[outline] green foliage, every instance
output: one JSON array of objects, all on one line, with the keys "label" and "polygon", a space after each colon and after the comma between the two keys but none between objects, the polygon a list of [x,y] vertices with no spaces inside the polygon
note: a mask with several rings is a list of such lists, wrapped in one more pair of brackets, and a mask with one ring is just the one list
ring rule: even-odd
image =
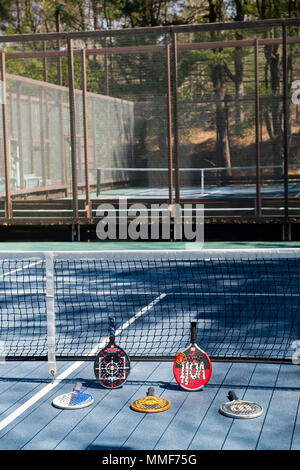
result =
[{"label": "green foliage", "polygon": [[[105,0],[64,0],[65,7],[60,16],[61,31],[87,31],[100,28],[105,29],[152,27],[164,25],[191,24],[213,22],[244,21],[259,19],[282,18],[300,16],[300,2],[291,0]],[[186,51],[178,54],[178,90],[179,100],[193,103],[186,107],[185,118],[191,128],[196,118],[192,111],[195,104],[209,95],[211,100],[218,100],[216,87],[225,88],[226,96],[233,98],[253,97],[255,93],[253,48],[219,48]],[[165,99],[166,87],[166,66],[164,58],[158,60],[156,54],[125,54],[113,56],[113,72],[109,77],[110,92],[113,96],[137,101],[145,101],[149,95],[154,99]],[[38,2],[30,0],[0,0],[0,28],[4,34],[52,32],[56,30],[55,11],[58,2],[51,0],[42,0]],[[281,93],[281,71],[282,63],[281,50],[277,53],[276,49],[264,47],[260,52],[260,68],[261,72],[260,94],[261,98],[270,98]],[[259,37],[280,37],[281,27],[272,29],[204,32],[178,35],[178,42],[224,41]],[[87,90],[96,93],[105,93],[105,74],[103,56],[91,57],[87,58]],[[44,80],[43,59],[7,60],[7,72],[39,80]],[[165,44],[168,39],[164,35],[147,35],[120,36],[109,39],[111,47],[135,45]],[[267,99],[262,106],[268,129],[276,125],[276,110]],[[82,84],[81,56],[74,56],[74,71],[75,87],[81,90]],[[57,59],[47,59],[47,80],[52,83],[57,83]],[[25,43],[12,45],[6,51],[33,50],[34,46],[41,50],[42,44]],[[237,135],[247,129],[247,117],[245,112],[246,120],[241,122],[235,117],[235,124],[230,131]],[[299,46],[289,46],[289,72],[292,77],[294,57]],[[63,57],[62,64],[63,85],[68,87],[68,70],[67,59]],[[104,47],[104,42],[99,39],[86,41],[86,47]],[[160,127],[159,120],[151,122],[153,132],[159,133]],[[298,28],[289,28],[289,35],[298,35]],[[48,49],[56,49],[57,43],[48,44]],[[248,113],[253,119],[253,110],[249,104]],[[242,92],[236,91],[242,82]],[[148,118],[143,116],[143,124]],[[208,104],[214,109],[214,105]]]}]

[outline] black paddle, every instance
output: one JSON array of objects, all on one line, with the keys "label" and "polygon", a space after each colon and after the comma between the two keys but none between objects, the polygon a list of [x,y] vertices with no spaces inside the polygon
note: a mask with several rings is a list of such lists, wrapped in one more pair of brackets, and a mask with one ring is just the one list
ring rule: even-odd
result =
[{"label": "black paddle", "polygon": [[115,317],[109,317],[109,333],[110,337],[109,342],[97,355],[94,362],[94,372],[97,379],[102,386],[106,388],[113,389],[121,387],[127,380],[131,368],[130,359],[127,353],[119,346],[115,342],[115,329],[116,321]]}]

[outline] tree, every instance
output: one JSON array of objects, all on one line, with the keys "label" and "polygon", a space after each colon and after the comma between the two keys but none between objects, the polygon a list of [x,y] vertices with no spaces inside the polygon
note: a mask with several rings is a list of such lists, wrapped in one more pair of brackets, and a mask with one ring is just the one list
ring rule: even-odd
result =
[{"label": "tree", "polygon": [[[216,132],[217,136],[216,149],[219,167],[220,166],[229,168],[231,165],[231,161],[228,126],[227,113],[225,101],[226,93],[226,65],[220,56],[222,49],[215,49],[215,53],[218,54],[216,60],[211,63],[210,70],[211,80],[212,80],[216,105]],[[223,22],[224,20],[224,14],[225,6],[223,0],[209,0],[209,19],[210,23]],[[216,33],[211,30],[211,40],[216,41]],[[222,175],[225,180],[228,175]]]},{"label": "tree", "polygon": [[[275,169],[274,174],[279,177],[281,174],[281,166],[283,155],[283,110],[282,97],[283,93],[282,82],[282,47],[279,45],[264,45],[264,52],[265,62],[264,67],[263,88],[262,93],[265,97],[262,108],[263,118],[270,140],[272,148],[273,161],[274,165],[278,165],[279,169]],[[263,20],[270,18],[276,18],[292,16],[299,16],[300,12],[299,2],[291,0],[287,2],[280,0],[256,0],[257,12],[257,16]],[[282,36],[281,28],[274,27],[266,30],[265,37],[273,38]],[[291,59],[293,51],[293,45],[289,47],[288,67],[288,75],[292,77],[293,62]],[[290,29],[289,33],[291,36],[292,32]]]},{"label": "tree", "polygon": [[6,26],[5,22],[9,22],[13,19],[12,18],[10,7],[10,0],[0,0],[0,19],[1,23],[0,24],[0,28],[4,31]]}]

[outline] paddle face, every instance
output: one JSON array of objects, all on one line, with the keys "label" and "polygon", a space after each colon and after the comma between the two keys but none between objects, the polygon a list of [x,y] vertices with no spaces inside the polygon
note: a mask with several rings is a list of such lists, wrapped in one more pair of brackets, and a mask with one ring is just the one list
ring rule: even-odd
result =
[{"label": "paddle face", "polygon": [[167,399],[160,397],[154,396],[154,390],[151,386],[148,390],[147,396],[133,401],[131,404],[131,408],[135,411],[147,413],[155,413],[165,411],[170,408],[171,402]]},{"label": "paddle face", "polygon": [[114,344],[110,344],[101,350],[97,355],[94,362],[94,372],[96,377],[99,382],[103,387],[113,389],[121,387],[126,381],[130,372],[130,360],[128,356],[122,348],[113,343]]},{"label": "paddle face", "polygon": [[106,388],[113,389],[121,387],[126,381],[130,372],[131,365],[129,357],[125,351],[117,345],[115,343],[115,317],[110,318],[110,339],[109,344],[100,351],[97,355],[94,362],[94,372],[97,379],[102,386]]},{"label": "paddle face", "polygon": [[195,344],[191,344],[186,350],[178,354],[174,362],[173,370],[175,379],[180,386],[186,390],[195,391],[200,389],[207,384],[211,376],[212,368],[211,362],[209,356]]},{"label": "paddle face", "polygon": [[57,408],[71,410],[84,408],[89,406],[93,404],[94,400],[90,394],[84,393],[80,391],[80,386],[77,384],[75,388],[74,388],[72,392],[63,394],[53,399],[52,405]]},{"label": "paddle face", "polygon": [[240,401],[233,391],[229,391],[228,397],[232,401],[222,404],[220,408],[220,413],[228,417],[242,419],[246,419],[255,418],[261,416],[263,412],[263,408],[258,404],[253,402],[241,400]]}]

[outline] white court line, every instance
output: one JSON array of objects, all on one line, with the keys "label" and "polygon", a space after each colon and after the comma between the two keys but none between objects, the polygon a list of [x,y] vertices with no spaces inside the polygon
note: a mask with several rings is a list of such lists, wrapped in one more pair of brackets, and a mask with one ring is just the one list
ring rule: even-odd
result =
[{"label": "white court line", "polygon": [[[45,386],[45,387],[28,400],[4,419],[0,423],[0,431],[6,427],[12,422],[26,411],[44,396],[55,388],[59,383],[82,365],[83,365],[85,361],[76,361],[56,378],[54,382]],[[115,337],[118,335],[127,328],[135,321],[143,315],[150,310],[161,300],[166,296],[166,294],[162,294],[155,299],[149,304],[142,309],[120,327],[116,331]],[[94,355],[97,351],[101,349],[106,345],[109,340],[109,335],[100,343],[87,354],[87,356]]]},{"label": "white court line", "polygon": [[11,271],[9,271],[1,275],[0,278],[2,278],[9,275],[13,274],[22,270],[27,269],[38,264],[40,264],[43,262],[41,261],[36,261],[38,262],[31,263],[25,266],[20,267],[20,268],[15,269]]},{"label": "white court line", "polygon": [[[299,297],[299,293],[285,292],[257,292],[253,291],[245,292],[238,292],[231,291],[227,292],[217,291],[212,291],[208,292],[202,291],[200,292],[194,292],[192,293],[195,297],[198,296],[208,296],[213,297],[217,296],[232,297],[235,295],[237,297],[257,296],[266,297],[272,296],[285,297]],[[94,295],[97,294],[112,296],[120,295],[120,292],[102,291],[85,291],[84,294]],[[124,289],[122,292],[123,296],[129,293],[133,295],[159,295],[159,293],[149,292],[136,292],[129,289],[128,290]],[[176,296],[180,296],[187,295],[191,298],[191,291],[183,292],[176,292],[172,291],[169,295]],[[78,291],[69,291],[68,294],[78,294]],[[28,294],[29,293],[38,293],[38,291],[28,290]],[[231,286],[227,285],[226,287],[228,291]],[[244,286],[234,285],[233,287],[242,287]],[[27,293],[25,289],[22,293]],[[11,291],[16,293],[19,291]],[[167,294],[161,294],[164,296]],[[101,306],[101,300],[100,303]]]}]

